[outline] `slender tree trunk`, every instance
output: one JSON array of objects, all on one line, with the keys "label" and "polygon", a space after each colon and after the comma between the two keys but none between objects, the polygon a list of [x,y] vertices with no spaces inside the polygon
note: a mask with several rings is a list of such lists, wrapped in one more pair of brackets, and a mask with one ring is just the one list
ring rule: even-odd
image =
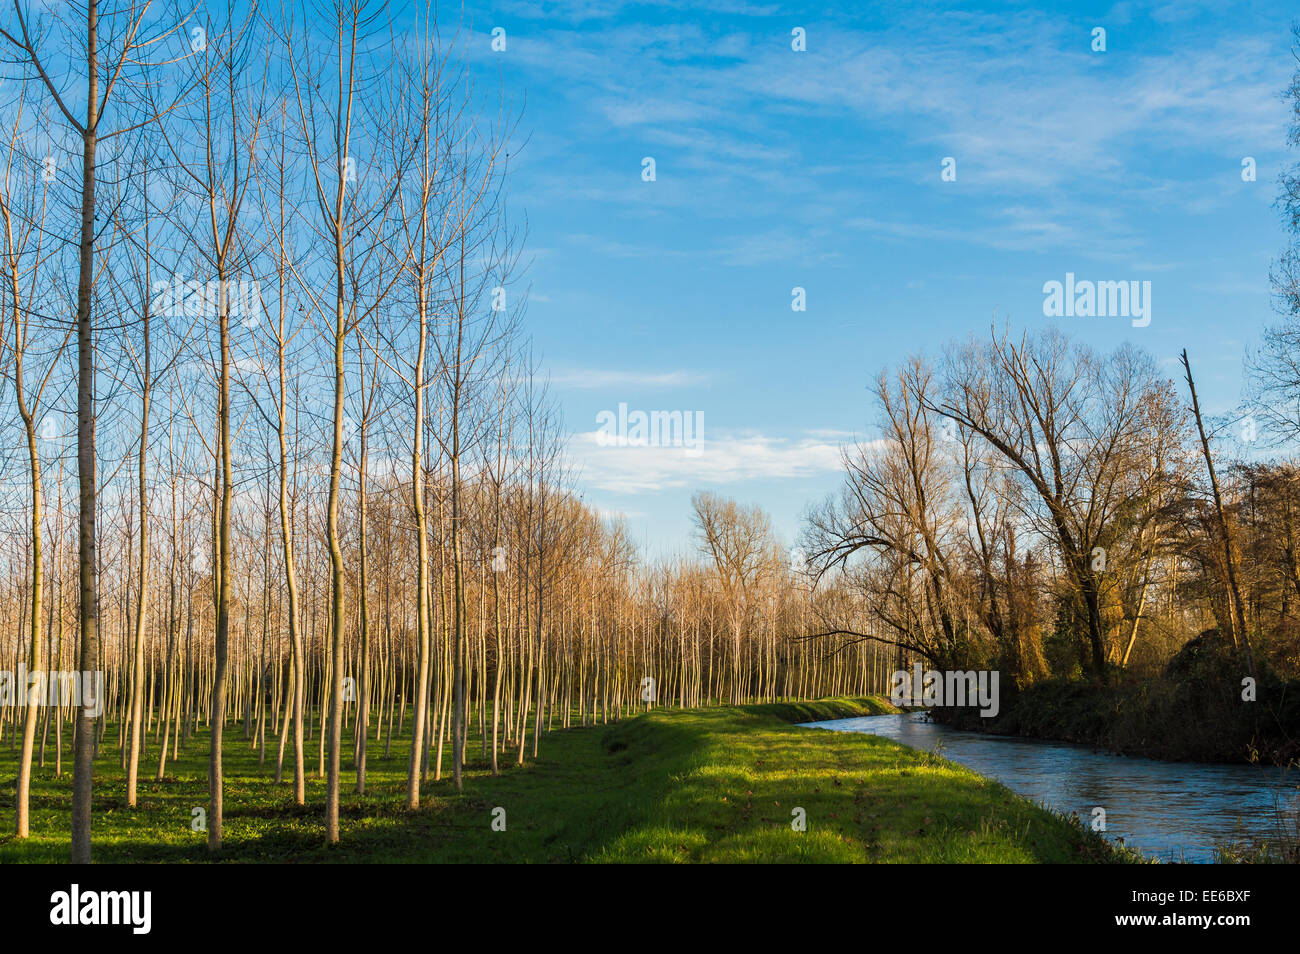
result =
[{"label": "slender tree trunk", "polygon": [[[98,670],[98,555],[96,529],[97,489],[94,392],[95,382],[95,353],[92,302],[94,260],[96,155],[98,116],[97,0],[87,0],[87,120],[82,133],[83,157],[77,317],[78,363],[77,427],[79,502],[79,596],[80,652],[79,667],[85,680]],[[92,712],[103,703],[97,698],[91,707],[85,706],[85,686],[79,710],[75,747],[70,852],[71,863],[89,864],[91,860],[91,817],[96,716]]]}]

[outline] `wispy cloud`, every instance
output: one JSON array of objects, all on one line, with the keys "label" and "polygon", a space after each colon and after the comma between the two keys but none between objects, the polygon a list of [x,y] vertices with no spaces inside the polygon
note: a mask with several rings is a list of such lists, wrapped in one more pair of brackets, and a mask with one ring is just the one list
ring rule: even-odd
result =
[{"label": "wispy cloud", "polygon": [[609,389],[624,388],[633,389],[671,389],[707,385],[710,379],[703,373],[684,370],[656,372],[603,369],[570,369],[553,373],[550,380],[555,388],[578,390]]},{"label": "wispy cloud", "polygon": [[[807,22],[809,52],[791,53],[785,31],[762,21],[738,21],[723,37],[694,23],[635,24],[601,21],[579,31],[558,26],[520,39],[515,55],[529,73],[545,72],[568,103],[577,136],[603,139],[613,129],[657,153],[661,176],[654,189],[639,188],[639,153],[621,170],[601,166],[547,178],[549,195],[613,203],[639,209],[704,208],[722,221],[727,214],[702,196],[741,196],[748,215],[778,214],[787,222],[842,225],[846,208],[873,209],[863,198],[881,187],[939,186],[939,158],[956,156],[960,175],[948,192],[966,195],[985,215],[980,229],[956,227],[946,215],[865,218],[898,239],[961,239],[1004,250],[1059,248],[1134,255],[1142,233],[1118,207],[1167,206],[1163,191],[1177,182],[1166,156],[1174,150],[1222,157],[1222,176],[1206,176],[1204,189],[1178,194],[1179,204],[1199,201],[1209,207],[1230,199],[1241,155],[1281,156],[1286,115],[1277,93],[1285,85],[1289,60],[1276,56],[1278,38],[1190,30],[1175,50],[1158,44],[1126,46],[1123,13],[1111,11],[1111,52],[1092,53],[1088,28],[1056,13],[1022,11],[1013,18],[919,7],[887,23]],[[713,254],[734,265],[824,258],[794,232],[724,236]],[[817,138],[818,123],[848,115],[866,138],[861,151],[857,189],[844,186],[832,146]],[[633,256],[647,251],[634,242],[607,251]],[[842,184],[837,188],[825,182],[818,165]]]},{"label": "wispy cloud", "polygon": [[725,434],[707,437],[698,449],[644,446],[602,446],[597,439],[598,431],[575,434],[570,446],[586,484],[603,491],[628,494],[650,493],[671,488],[724,485],[743,481],[800,478],[836,472],[841,468],[840,444],[818,437],[778,438],[755,433]]}]

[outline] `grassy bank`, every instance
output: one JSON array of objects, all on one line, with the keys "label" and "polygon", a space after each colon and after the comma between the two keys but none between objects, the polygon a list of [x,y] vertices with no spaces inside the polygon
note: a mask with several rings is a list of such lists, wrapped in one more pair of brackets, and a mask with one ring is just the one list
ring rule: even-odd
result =
[{"label": "grassy bank", "polygon": [[[271,786],[272,765],[261,766],[239,730],[227,733],[226,860],[250,862],[717,862],[782,861],[1055,862],[1120,860],[1104,839],[1015,796],[1002,786],[942,759],[876,737],[804,729],[790,723],[892,711],[878,699],[829,699],[816,702],[694,710],[660,709],[613,725],[557,731],[542,738],[540,761],[493,778],[481,762],[471,762],[461,794],[446,780],[426,785],[420,811],[404,810],[406,752],[395,745],[389,758],[374,744],[365,797],[352,794],[346,773],[340,846],[322,846],[323,782],[309,775],[308,807],[294,806],[289,786]],[[94,832],[97,861],[198,862],[208,860],[204,835],[191,830],[191,809],[206,805],[206,739],[197,737],[180,761],[169,764],[165,781],[141,780],[138,808],[126,809],[116,749],[107,748],[97,766]],[[37,770],[32,799],[32,839],[20,843],[12,837],[14,756],[1,755],[0,862],[66,860],[70,779],[54,780],[51,766]],[[792,810],[804,810],[807,831],[792,831]],[[506,831],[492,830],[496,808],[505,809]]]}]

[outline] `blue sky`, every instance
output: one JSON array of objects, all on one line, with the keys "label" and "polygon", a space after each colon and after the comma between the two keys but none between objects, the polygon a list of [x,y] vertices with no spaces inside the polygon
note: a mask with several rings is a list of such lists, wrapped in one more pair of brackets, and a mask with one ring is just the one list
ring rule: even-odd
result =
[{"label": "blue sky", "polygon": [[[470,6],[466,16],[476,68],[499,75],[522,120],[511,190],[515,215],[527,214],[528,322],[562,403],[584,499],[604,512],[625,514],[634,537],[654,555],[689,546],[689,494],[706,488],[765,507],[789,543],[805,507],[839,486],[838,446],[877,435],[867,388],[882,366],[1005,321],[1015,330],[1055,323],[1100,349],[1130,340],[1152,352],[1172,375],[1179,350],[1188,348],[1208,410],[1226,412],[1241,396],[1243,352],[1274,317],[1266,275],[1286,239],[1274,204],[1286,153],[1287,108],[1279,96],[1293,70],[1288,4],[885,4],[856,6],[716,3],[704,14],[683,3],[512,2]],[[1084,280],[1151,281],[1151,324],[1136,329],[1127,318],[1045,318],[1042,285],[1069,272]],[[698,456],[677,448],[601,446],[594,439],[599,412],[629,409],[703,412],[705,441]],[[806,289],[807,311],[790,309],[795,286]],[[506,30],[506,51],[491,51],[492,28]],[[941,180],[943,157],[956,159],[956,181]],[[1242,181],[1242,158],[1255,159],[1257,181]],[[1106,52],[1092,51],[1094,27],[1106,29]],[[655,182],[642,181],[642,159],[655,157]],[[795,27],[806,30],[806,52],[790,48]]]}]

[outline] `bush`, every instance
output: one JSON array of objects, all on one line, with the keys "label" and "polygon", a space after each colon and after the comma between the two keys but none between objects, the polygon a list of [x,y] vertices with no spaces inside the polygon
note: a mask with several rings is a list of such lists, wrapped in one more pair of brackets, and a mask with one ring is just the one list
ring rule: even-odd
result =
[{"label": "bush", "polygon": [[1282,680],[1257,656],[1255,701],[1243,701],[1243,679],[1250,674],[1245,661],[1216,630],[1207,631],[1189,642],[1169,661],[1161,677],[1130,680],[1104,688],[1069,679],[1050,679],[1015,693],[1004,692],[999,716],[988,719],[980,718],[977,710],[934,709],[934,719],[962,728],[1088,744],[1119,753],[1171,760],[1233,762],[1265,761],[1285,765],[1300,761],[1300,682]]}]

